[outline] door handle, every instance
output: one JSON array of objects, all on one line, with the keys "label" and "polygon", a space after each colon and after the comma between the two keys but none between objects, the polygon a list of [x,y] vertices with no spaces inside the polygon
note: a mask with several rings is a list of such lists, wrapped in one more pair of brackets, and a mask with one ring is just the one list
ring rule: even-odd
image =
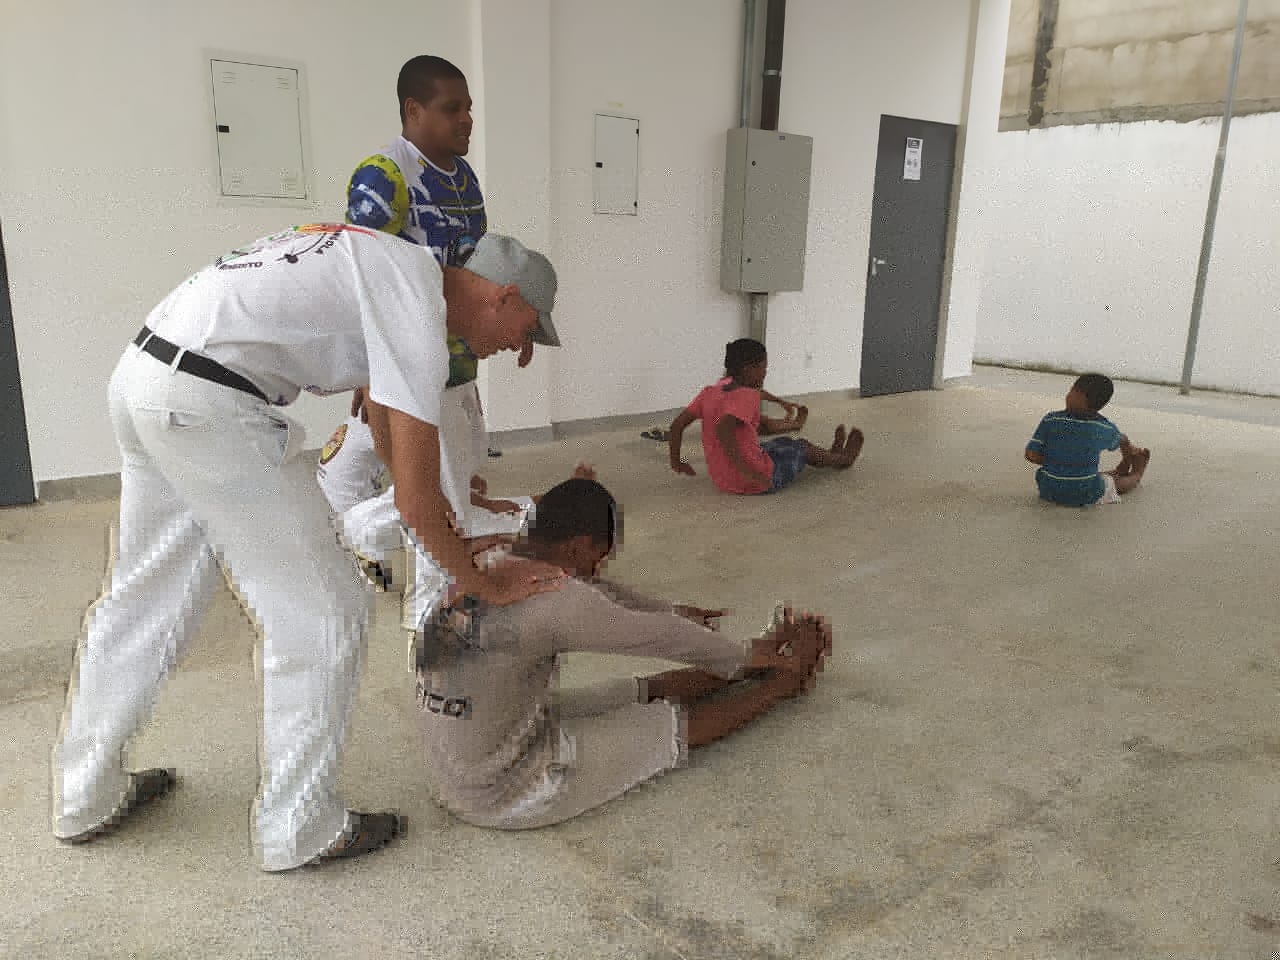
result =
[{"label": "door handle", "polygon": [[886,265],[886,260],[873,257],[872,256],[871,261],[870,275],[875,278],[878,274],[877,268]]}]

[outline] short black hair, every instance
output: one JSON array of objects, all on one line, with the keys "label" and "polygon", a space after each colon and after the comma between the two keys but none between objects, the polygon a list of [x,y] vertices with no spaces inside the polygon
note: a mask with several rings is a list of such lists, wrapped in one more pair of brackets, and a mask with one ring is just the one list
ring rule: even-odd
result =
[{"label": "short black hair", "polygon": [[430,103],[436,93],[436,81],[443,79],[455,79],[466,80],[465,74],[455,65],[439,56],[421,55],[408,60],[400,70],[397,83],[397,91],[401,122],[406,119],[406,100],[412,99],[424,104]]},{"label": "short black hair", "polygon": [[1092,373],[1079,376],[1072,389],[1078,390],[1085,398],[1091,410],[1099,411],[1110,401],[1114,392],[1114,385],[1110,378],[1100,374]]},{"label": "short black hair", "polygon": [[559,484],[547,492],[531,513],[528,536],[531,541],[545,543],[561,543],[583,535],[591,536],[593,542],[611,550],[620,531],[617,505],[611,494],[598,482],[583,478],[574,478]]},{"label": "short black hair", "polygon": [[764,344],[756,340],[748,338],[742,338],[727,344],[724,363],[727,374],[733,377],[737,377],[745,367],[764,361],[768,355]]}]

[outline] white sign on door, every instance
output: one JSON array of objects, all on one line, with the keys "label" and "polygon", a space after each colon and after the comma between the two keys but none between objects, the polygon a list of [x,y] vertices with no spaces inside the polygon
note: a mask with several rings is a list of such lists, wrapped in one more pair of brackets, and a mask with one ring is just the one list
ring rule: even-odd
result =
[{"label": "white sign on door", "polygon": [[904,168],[904,180],[911,181],[917,181],[921,180],[922,156],[922,138],[907,138]]}]

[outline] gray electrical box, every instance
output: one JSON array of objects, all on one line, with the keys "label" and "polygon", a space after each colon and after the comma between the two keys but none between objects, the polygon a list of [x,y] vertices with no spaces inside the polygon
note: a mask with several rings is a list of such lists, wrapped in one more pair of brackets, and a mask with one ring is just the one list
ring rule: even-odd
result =
[{"label": "gray electrical box", "polygon": [[721,285],[725,291],[763,293],[799,291],[803,286],[812,160],[812,137],[749,128],[736,128],[728,130],[726,160]]}]

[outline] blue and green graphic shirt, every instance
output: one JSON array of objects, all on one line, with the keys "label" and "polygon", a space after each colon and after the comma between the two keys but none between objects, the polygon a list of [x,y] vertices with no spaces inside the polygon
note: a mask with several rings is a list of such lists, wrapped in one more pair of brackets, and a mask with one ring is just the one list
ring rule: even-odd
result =
[{"label": "blue and green graphic shirt", "polygon": [[[442,265],[461,266],[487,228],[483,196],[474,170],[460,157],[456,157],[453,173],[442,171],[423,156],[416,146],[401,136],[379,154],[367,158],[355,170],[348,185],[348,223],[388,232],[429,249]],[[450,374],[449,387],[476,380],[479,363],[462,340],[449,336]]]},{"label": "blue and green graphic shirt", "polygon": [[1099,471],[1100,455],[1103,451],[1113,451],[1119,448],[1122,434],[1114,424],[1098,413],[1080,413],[1064,410],[1047,414],[1041,421],[1027,446],[1027,450],[1043,454],[1043,463],[1035,475],[1041,498],[1060,504],[1071,506],[1086,506],[1097,501],[1105,492],[1105,483]]}]

